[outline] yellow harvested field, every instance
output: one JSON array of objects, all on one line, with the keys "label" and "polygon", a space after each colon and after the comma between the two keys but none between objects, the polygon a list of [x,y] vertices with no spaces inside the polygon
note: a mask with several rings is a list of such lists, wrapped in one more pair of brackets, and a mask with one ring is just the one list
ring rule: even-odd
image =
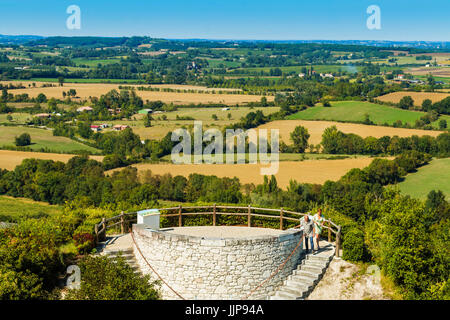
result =
[{"label": "yellow harvested field", "polygon": [[[66,162],[76,155],[66,154],[45,153],[33,152],[14,151],[6,150],[0,150],[0,169],[14,170],[16,166],[21,164],[24,159],[33,158]],[[103,156],[88,156],[92,159],[99,161],[103,161]]]},{"label": "yellow harvested field", "polygon": [[[137,95],[141,97],[144,101],[147,100],[153,101],[160,100],[164,102],[177,104],[220,103],[232,105],[259,101],[263,97],[258,95],[205,93],[170,92],[154,91],[142,91],[136,90]],[[45,94],[48,99],[52,97],[61,99],[63,98],[62,91],[66,92],[71,89],[75,89],[78,97],[82,99],[87,99],[90,97],[99,97],[114,89],[120,92],[119,84],[79,83],[65,83],[63,87],[58,86],[52,87],[41,87],[42,83],[36,82],[37,86],[35,88],[31,87],[24,89],[12,89],[8,91],[14,95],[27,93],[30,97],[36,97],[41,93]],[[200,87],[176,85],[161,86],[163,88],[170,88],[178,90],[198,90],[209,91],[216,90],[228,91],[231,89],[209,89],[205,87]],[[25,87],[32,82],[27,81],[17,82],[13,83],[22,83]],[[267,101],[273,101],[274,96],[268,96]],[[11,81],[1,81],[0,83],[5,84],[11,83]],[[125,85],[132,87],[137,87],[141,85]],[[158,87],[153,84],[152,87]]]},{"label": "yellow harvested field", "polygon": [[442,100],[450,95],[450,94],[444,93],[421,92],[411,92],[404,91],[400,92],[396,92],[390,93],[386,95],[380,96],[375,99],[385,102],[399,103],[402,98],[406,96],[411,96],[414,101],[414,105],[421,106],[423,101],[426,99],[430,99],[434,103]]},{"label": "yellow harvested field", "polygon": [[422,136],[427,135],[436,137],[443,132],[441,131],[437,131],[414,129],[410,129],[389,127],[369,125],[360,124],[344,123],[329,121],[318,121],[296,120],[280,120],[267,123],[258,127],[258,129],[279,129],[280,140],[288,144],[292,144],[290,137],[290,133],[298,126],[302,126],[308,129],[310,136],[308,143],[311,144],[319,144],[322,139],[322,134],[325,129],[334,125],[341,131],[345,133],[351,133],[356,134],[364,138],[370,136],[377,138],[381,138],[383,136],[391,136],[408,137],[414,135]]},{"label": "yellow harvested field", "polygon": [[[316,160],[294,161],[280,161],[278,173],[275,174],[278,184],[281,188],[285,188],[289,185],[289,181],[293,179],[303,183],[310,183],[323,184],[326,180],[331,180],[335,181],[347,173],[351,168],[363,168],[369,165],[374,158],[364,157],[366,158],[332,160]],[[263,183],[264,176],[261,175],[260,168],[265,168],[270,167],[266,164],[259,164],[201,164],[197,165],[193,164],[137,164],[132,166],[137,168],[140,173],[150,170],[154,174],[162,175],[169,173],[173,176],[181,175],[186,177],[193,173],[208,175],[215,175],[219,177],[237,177],[242,184],[250,183],[259,184]],[[108,172],[118,171],[122,169],[115,169]]]}]

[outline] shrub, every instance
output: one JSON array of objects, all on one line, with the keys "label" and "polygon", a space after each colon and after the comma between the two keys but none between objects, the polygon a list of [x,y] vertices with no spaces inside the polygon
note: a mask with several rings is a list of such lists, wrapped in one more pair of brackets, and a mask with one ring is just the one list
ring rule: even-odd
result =
[{"label": "shrub", "polygon": [[81,278],[80,289],[70,289],[65,299],[74,300],[156,300],[160,299],[160,294],[155,288],[159,283],[155,281],[150,283],[149,275],[143,276],[134,273],[134,270],[125,261],[123,257],[119,256],[113,259],[106,257],[98,257],[88,256],[79,263],[81,274]]},{"label": "shrub", "polygon": [[83,254],[85,254],[90,253],[95,246],[95,240],[93,235],[89,233],[81,233],[73,235],[73,239],[74,241],[78,251],[78,253]]},{"label": "shrub", "polygon": [[0,266],[0,300],[18,300],[41,299],[46,298],[47,294],[42,288],[42,280],[35,274],[28,272],[30,271],[18,272],[12,269],[7,268],[4,266]]},{"label": "shrub", "polygon": [[350,230],[345,234],[345,239],[343,243],[343,259],[350,261],[365,261],[367,258],[367,252],[364,241],[364,234],[359,228],[354,228]]}]

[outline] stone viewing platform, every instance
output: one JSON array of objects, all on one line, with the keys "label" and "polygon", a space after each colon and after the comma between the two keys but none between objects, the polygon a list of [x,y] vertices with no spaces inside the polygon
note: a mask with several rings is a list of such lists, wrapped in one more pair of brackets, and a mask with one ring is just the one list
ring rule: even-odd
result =
[{"label": "stone viewing platform", "polygon": [[[296,248],[302,236],[302,231],[298,229],[278,230],[265,228],[220,226],[186,227],[178,227],[153,230],[142,224],[135,224],[132,231],[136,243],[133,243],[133,250],[140,269],[145,274],[150,274],[153,279],[158,279],[152,268],[159,274],[172,289],[165,284],[161,287],[164,299],[181,299],[175,292],[186,299],[240,299],[251,293],[250,299],[260,298],[264,299],[274,294],[276,290],[293,270],[297,267],[302,250],[302,246]],[[285,261],[286,263],[273,277],[267,280]],[[257,287],[266,280],[263,286]]]},{"label": "stone viewing platform", "polygon": [[[102,219],[94,228],[99,252],[113,257],[121,252],[135,271],[150,275],[152,280],[160,280],[162,299],[207,299],[211,300],[243,299],[302,299],[306,298],[322,276],[334,254],[338,257],[340,250],[341,227],[330,220],[324,220],[324,231],[321,235],[328,238],[327,244],[322,245],[318,255],[304,255],[302,239],[303,231],[299,227],[300,218],[306,214],[283,209],[263,208],[249,206],[227,206],[214,204],[209,206],[178,206],[169,208],[151,209],[125,213],[112,217]],[[189,219],[194,216],[210,217],[207,226],[197,226]],[[240,218],[225,222],[221,218],[225,216]],[[333,236],[336,242],[332,245]]]}]

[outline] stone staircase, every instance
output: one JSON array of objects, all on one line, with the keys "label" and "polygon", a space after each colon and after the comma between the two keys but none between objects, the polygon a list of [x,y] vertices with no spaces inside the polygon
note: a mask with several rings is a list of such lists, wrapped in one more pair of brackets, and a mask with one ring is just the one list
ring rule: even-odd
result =
[{"label": "stone staircase", "polygon": [[120,254],[136,273],[141,273],[141,271],[138,264],[133,251],[131,235],[129,234],[122,235],[108,236],[106,241],[99,243],[97,249],[98,255],[105,255],[111,258],[117,257]]},{"label": "stone staircase", "polygon": [[333,245],[329,243],[321,243],[321,249],[315,254],[309,253],[303,256],[302,261],[289,277],[284,282],[282,286],[276,291],[275,295],[268,298],[271,300],[301,300],[307,298],[324,274],[335,253],[335,249]]}]

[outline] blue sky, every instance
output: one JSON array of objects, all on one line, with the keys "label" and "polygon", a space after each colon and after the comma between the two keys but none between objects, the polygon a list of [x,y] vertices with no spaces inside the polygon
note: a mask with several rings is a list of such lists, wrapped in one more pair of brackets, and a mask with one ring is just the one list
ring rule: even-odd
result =
[{"label": "blue sky", "polygon": [[[319,39],[340,40],[360,39],[377,40],[406,40],[450,41],[450,0],[277,0],[195,0],[128,0],[124,1],[106,0],[0,0],[0,34],[19,35],[18,34],[80,36],[92,35],[101,36],[122,36],[143,35],[166,38],[252,39],[281,40],[315,40]],[[367,15],[366,10],[369,5],[378,5],[381,9],[381,30],[369,30],[366,26]],[[67,7],[73,4],[81,7],[81,30],[67,30],[66,21],[69,16],[66,12]]]}]

